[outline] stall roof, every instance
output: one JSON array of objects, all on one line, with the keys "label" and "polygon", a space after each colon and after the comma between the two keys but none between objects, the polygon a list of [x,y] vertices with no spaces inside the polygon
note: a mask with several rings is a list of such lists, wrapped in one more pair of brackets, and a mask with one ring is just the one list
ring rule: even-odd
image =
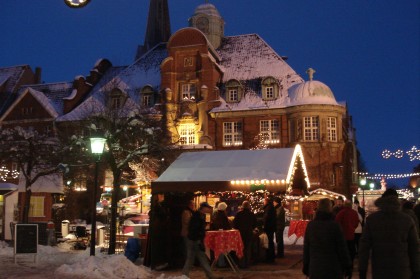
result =
[{"label": "stall roof", "polygon": [[[286,181],[289,180],[297,152],[301,155],[301,147],[298,145],[294,148],[251,150],[206,151],[196,152],[188,152],[181,154],[161,176],[154,182],[152,182],[152,191],[155,193],[159,192],[208,191],[245,190],[249,189],[250,185],[249,181],[260,181],[260,184],[271,184],[262,182],[279,181],[283,181],[282,188],[285,188]],[[248,183],[234,183],[237,185],[231,185],[233,181],[248,181]]]}]

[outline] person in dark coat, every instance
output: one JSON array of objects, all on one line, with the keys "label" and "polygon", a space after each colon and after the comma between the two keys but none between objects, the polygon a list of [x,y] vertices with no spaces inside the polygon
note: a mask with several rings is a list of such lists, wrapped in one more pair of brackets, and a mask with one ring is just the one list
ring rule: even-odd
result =
[{"label": "person in dark coat", "polygon": [[318,206],[314,220],[308,223],[304,238],[303,271],[303,273],[313,279],[341,279],[345,276],[351,278],[351,261],[343,234],[339,224],[335,222],[332,213],[331,203],[329,199],[323,199],[319,201]]},{"label": "person in dark coat", "polygon": [[283,232],[285,228],[285,211],[282,205],[282,201],[281,198],[277,197],[275,198],[274,199],[274,206],[276,213],[276,231],[275,231],[277,247],[277,257],[279,258],[283,258],[284,256],[284,247]]},{"label": "person in dark coat", "polygon": [[420,236],[418,229],[419,227],[419,221],[413,209],[414,205],[413,203],[409,201],[405,201],[402,206],[402,212],[410,216],[415,224],[416,229],[419,236]]},{"label": "person in dark coat", "polygon": [[204,270],[207,278],[215,278],[212,272],[206,255],[204,251],[204,243],[206,223],[206,214],[211,213],[212,207],[206,202],[200,203],[200,208],[192,214],[189,224],[188,228],[187,245],[187,258],[184,266],[182,271],[183,275],[188,276],[196,258],[197,258]]},{"label": "person in dark coat", "polygon": [[276,230],[276,215],[272,200],[270,198],[266,198],[264,201],[264,206],[263,211],[264,209],[263,220],[263,227],[264,231],[267,235],[268,239],[268,248],[266,252],[266,262],[269,263],[274,263],[275,261],[275,255],[274,238],[274,234]]},{"label": "person in dark coat", "polygon": [[335,219],[335,217],[343,208],[344,201],[343,197],[339,196],[337,200],[336,200],[332,210],[332,213],[334,217]]},{"label": "person in dark coat", "polygon": [[419,231],[419,238],[420,236],[420,203],[417,203],[413,208],[413,210],[419,222],[418,233]]},{"label": "person in dark coat", "polygon": [[222,202],[218,204],[218,205],[216,213],[212,216],[210,227],[211,230],[228,230],[232,228],[232,227],[228,219],[226,212],[227,204],[223,202]]},{"label": "person in dark coat", "polygon": [[237,213],[234,220],[234,228],[239,230],[244,245],[243,252],[243,257],[240,262],[240,268],[247,268],[250,264],[252,249],[253,230],[257,227],[257,220],[255,214],[251,210],[250,204],[247,200],[242,203],[242,210]]},{"label": "person in dark coat", "polygon": [[381,197],[375,201],[375,204],[380,210],[367,216],[364,229],[359,246],[359,271],[361,279],[365,279],[368,268],[369,258],[371,254],[372,276],[373,279],[401,279],[420,278],[420,269],[419,242],[414,223],[410,217],[402,212],[397,193],[394,189],[387,189]]}]

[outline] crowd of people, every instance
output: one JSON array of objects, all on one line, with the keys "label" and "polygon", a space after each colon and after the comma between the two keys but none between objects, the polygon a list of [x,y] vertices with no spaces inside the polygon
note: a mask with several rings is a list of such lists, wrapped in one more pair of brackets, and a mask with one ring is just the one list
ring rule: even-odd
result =
[{"label": "crowd of people", "polygon": [[303,273],[312,279],[321,278],[351,278],[353,271],[353,260],[358,256],[359,279],[366,279],[369,262],[371,262],[373,279],[407,279],[420,278],[420,248],[419,244],[420,230],[418,221],[420,204],[413,208],[413,203],[406,201],[402,204],[398,198],[398,193],[393,189],[387,189],[380,198],[374,201],[378,211],[371,214],[365,219],[365,212],[356,200],[353,206],[350,201],[338,202],[333,208],[330,199],[323,199],[319,201],[314,220],[308,223],[304,239],[304,250]]},{"label": "crowd of people", "polygon": [[[420,237],[419,216],[420,206],[409,202],[401,203],[395,190],[389,189],[374,203],[379,210],[366,217],[366,213],[356,199],[353,204],[350,200],[337,199],[334,204],[330,199],[320,199],[317,205],[313,220],[309,222],[304,236],[303,259],[303,273],[311,279],[322,278],[351,278],[353,273],[355,259],[358,258],[358,271],[361,279],[366,279],[369,261],[372,265],[372,278],[398,278],[405,279],[420,278]],[[234,216],[229,218],[227,213],[228,205],[224,202],[217,202],[214,208],[206,202],[201,203],[199,208],[195,209],[194,202],[190,201],[182,213],[181,230],[184,264],[182,273],[188,276],[195,261],[199,262],[208,278],[215,278],[205,251],[204,240],[207,230],[224,230],[237,229],[240,233],[243,244],[243,257],[237,260],[239,267],[246,268],[255,262],[262,261],[269,263],[274,263],[276,258],[285,258],[284,249],[283,234],[286,224],[285,211],[280,197],[264,198],[262,219],[258,220],[256,215],[251,211],[251,207],[248,201],[243,202]],[[223,255],[216,259],[212,253],[211,260],[216,264],[221,265],[225,264]],[[209,225],[206,219],[206,214],[211,216]],[[162,209],[158,207],[157,214],[162,213]]]}]

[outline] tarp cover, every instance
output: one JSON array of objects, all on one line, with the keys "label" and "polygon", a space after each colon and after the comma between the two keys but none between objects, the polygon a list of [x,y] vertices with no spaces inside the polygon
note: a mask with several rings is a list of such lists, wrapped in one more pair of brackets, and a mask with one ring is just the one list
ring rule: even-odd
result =
[{"label": "tarp cover", "polygon": [[293,158],[294,148],[284,148],[280,149],[244,150],[214,151],[186,152],[180,155],[171,165],[156,181],[152,183],[152,191],[157,192],[164,189],[165,191],[170,190],[166,187],[175,183],[186,187],[175,188],[171,187],[173,191],[192,190],[186,188],[191,188],[193,182],[195,190],[204,190],[201,188],[207,188],[207,190],[221,190],[220,188],[226,188],[230,181],[243,180],[285,180],[287,176]]}]

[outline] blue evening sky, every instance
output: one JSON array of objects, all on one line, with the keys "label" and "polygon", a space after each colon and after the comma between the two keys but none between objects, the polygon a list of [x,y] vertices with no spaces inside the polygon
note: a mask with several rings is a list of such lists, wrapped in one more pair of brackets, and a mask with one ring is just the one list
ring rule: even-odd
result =
[{"label": "blue evening sky", "polygon": [[[416,0],[316,0],[209,0],[216,6],[226,22],[225,35],[257,33],[281,55],[290,57],[286,62],[307,80],[306,69],[312,66],[316,71],[315,78],[329,85],[338,101],[346,101],[356,127],[358,146],[370,172],[395,174],[410,173],[420,161],[410,162],[406,154],[402,159],[383,159],[380,154],[385,148],[393,151],[400,149],[407,151],[415,144],[420,149],[420,30],[420,2]],[[107,58],[115,65],[128,65],[133,62],[137,45],[143,43],[146,26],[149,0],[94,0],[83,9],[71,9],[64,5],[63,0],[2,0],[0,4],[0,24],[1,36],[0,67],[28,64],[34,69],[38,66],[42,68],[42,80],[46,82],[71,81],[77,75],[88,75],[90,70],[99,58]],[[188,24],[187,20],[204,0],[169,0],[172,33]],[[405,180],[391,180],[390,183],[405,184]]]}]

